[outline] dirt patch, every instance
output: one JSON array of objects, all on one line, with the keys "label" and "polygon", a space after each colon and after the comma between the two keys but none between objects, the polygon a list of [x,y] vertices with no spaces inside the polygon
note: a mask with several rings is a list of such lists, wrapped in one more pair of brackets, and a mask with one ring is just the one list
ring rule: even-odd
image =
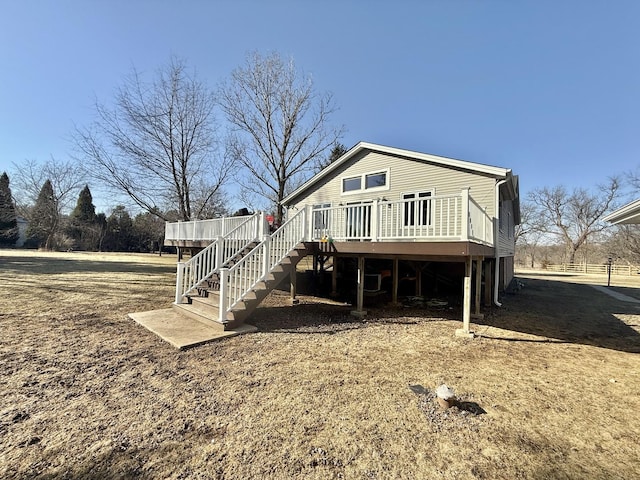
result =
[{"label": "dirt patch", "polygon": [[[358,320],[348,315],[350,307],[305,296],[292,308],[286,295],[274,293],[252,319],[259,332],[180,352],[126,318],[127,312],[167,307],[173,297],[176,258],[147,256],[102,256],[0,251],[0,363],[4,368],[0,392],[0,478],[244,478],[634,478],[640,458],[636,440],[640,437],[639,402],[638,310],[584,285],[541,278],[523,278],[525,289],[504,298],[504,308],[485,311],[485,320],[473,328],[481,335],[473,341],[454,337],[461,312],[447,308],[398,309],[373,308],[368,318]],[[481,406],[487,414],[464,414],[462,409],[437,410],[432,391],[443,382],[455,388],[461,399]],[[424,391],[417,393],[409,387],[423,385]]]}]

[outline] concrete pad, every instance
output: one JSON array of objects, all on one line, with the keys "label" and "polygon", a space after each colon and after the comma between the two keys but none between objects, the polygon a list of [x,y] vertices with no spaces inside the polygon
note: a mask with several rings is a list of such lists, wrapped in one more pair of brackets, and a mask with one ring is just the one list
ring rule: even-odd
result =
[{"label": "concrete pad", "polygon": [[640,300],[623,294],[609,288],[603,286],[597,285],[590,285],[595,289],[621,301],[632,303],[636,303],[640,304]]},{"label": "concrete pad", "polygon": [[456,329],[455,334],[456,337],[468,338],[472,339],[476,337],[475,336],[474,332],[461,328],[460,329]]},{"label": "concrete pad", "polygon": [[224,338],[241,334],[255,332],[257,328],[251,325],[245,324],[233,330],[224,331],[216,326],[209,326],[180,314],[173,309],[163,309],[143,312],[130,313],[129,317],[175,347],[181,350]]}]

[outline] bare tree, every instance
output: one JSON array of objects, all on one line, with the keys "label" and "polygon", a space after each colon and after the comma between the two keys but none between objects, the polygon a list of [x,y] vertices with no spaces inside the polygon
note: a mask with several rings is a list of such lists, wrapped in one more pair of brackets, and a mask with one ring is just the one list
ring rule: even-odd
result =
[{"label": "bare tree", "polygon": [[606,242],[607,254],[612,256],[617,259],[620,259],[629,263],[640,264],[640,225],[616,225]]},{"label": "bare tree", "polygon": [[536,228],[543,233],[557,236],[565,243],[569,254],[569,263],[574,263],[577,250],[593,235],[606,229],[608,225],[600,220],[613,207],[615,197],[620,185],[618,178],[610,178],[608,183],[598,187],[596,192],[592,193],[583,188],[578,188],[569,193],[563,185],[551,188],[546,187],[533,190],[530,194],[529,201],[536,205]]},{"label": "bare tree", "polygon": [[80,189],[84,186],[86,178],[82,169],[74,162],[70,160],[64,161],[53,158],[41,163],[34,160],[27,160],[19,164],[14,162],[12,177],[13,191],[19,215],[31,220],[30,207],[35,205],[45,182],[49,179],[53,192],[53,198],[58,216],[70,210]]},{"label": "bare tree", "polygon": [[336,111],[331,93],[319,94],[314,90],[313,78],[301,74],[296,68],[293,60],[285,61],[276,52],[264,57],[255,51],[247,57],[245,65],[233,71],[229,80],[221,85],[219,92],[220,105],[233,129],[229,142],[229,150],[249,175],[239,180],[244,189],[271,202],[276,207],[276,222],[281,223],[283,215],[282,200],[313,173],[318,164],[324,160],[325,153],[335,145],[342,132],[342,128],[334,129],[328,127],[329,116]]},{"label": "bare tree", "polygon": [[[73,136],[78,158],[90,166],[90,174],[115,193],[128,195],[139,208],[165,219],[162,212],[177,209],[182,220],[197,219],[219,196],[232,171],[232,165],[228,158],[217,156],[213,113],[215,104],[213,92],[197,79],[196,75],[188,72],[185,62],[173,58],[168,65],[158,71],[157,76],[152,82],[145,82],[135,69],[117,92],[112,107],[96,102],[97,121],[88,128],[76,128]],[[198,199],[194,198],[193,186],[198,183]]]}]

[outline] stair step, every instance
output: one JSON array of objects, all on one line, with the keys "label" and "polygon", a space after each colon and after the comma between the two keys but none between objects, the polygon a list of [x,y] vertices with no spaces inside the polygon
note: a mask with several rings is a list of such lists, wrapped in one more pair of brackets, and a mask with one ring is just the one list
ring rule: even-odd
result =
[{"label": "stair step", "polygon": [[205,309],[203,310],[217,309],[219,305],[219,291],[208,291],[209,295],[205,297],[201,296],[190,296],[190,303],[198,308]]},{"label": "stair step", "polygon": [[215,315],[204,313],[192,304],[173,304],[171,307],[181,314],[186,316],[203,324],[217,329],[223,331],[227,329],[227,322],[222,323],[217,318],[217,311],[215,311]]},{"label": "stair step", "polygon": [[[219,314],[219,299],[220,279],[218,273],[214,273],[198,285],[197,292],[188,295],[189,304],[174,304],[173,307],[181,313],[209,326],[214,325],[222,330],[227,330],[235,328],[241,325],[272,290],[278,287],[280,283],[294,271],[297,265],[307,254],[307,250],[304,244],[300,244],[284,258],[269,273],[266,278],[255,285],[254,289],[246,293],[228,314],[225,322],[220,322],[218,318]],[[230,268],[245,257],[258,243],[254,242],[226,263],[225,267]]]}]

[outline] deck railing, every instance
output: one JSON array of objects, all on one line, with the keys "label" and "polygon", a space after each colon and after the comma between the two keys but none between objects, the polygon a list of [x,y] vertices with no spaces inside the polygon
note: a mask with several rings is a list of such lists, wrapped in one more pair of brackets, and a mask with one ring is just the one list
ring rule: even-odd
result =
[{"label": "deck railing", "polygon": [[487,214],[486,207],[483,207],[472,198],[469,198],[469,227],[468,236],[469,240],[472,240],[489,245],[494,245],[494,221],[492,217]]},{"label": "deck railing", "polygon": [[291,217],[277,230],[271,235],[265,235],[264,240],[230,268],[220,268],[220,321],[224,322],[229,311],[239,303],[243,296],[255,287],[258,282],[263,281],[275,266],[282,262],[297,245],[305,240],[307,221],[306,210],[303,209]]},{"label": "deck railing", "polygon": [[[373,200],[327,207],[307,207],[310,211],[306,220],[309,224],[306,230],[309,234],[305,240],[314,241],[330,238],[340,241],[473,241],[491,246],[495,244],[494,234],[494,219],[478,201],[470,196],[468,188],[455,195],[431,196],[399,200]],[[166,225],[167,239],[194,240],[215,240],[244,222],[247,217],[230,217],[220,219],[190,222],[182,222]],[[256,227],[256,238],[262,238],[269,230],[265,218]]]},{"label": "deck railing", "polygon": [[393,201],[380,200],[329,207],[314,207],[310,219],[311,239],[316,241],[329,238],[339,241],[401,241],[405,240],[426,241],[456,241],[471,240],[493,246],[493,218],[486,213],[486,209],[469,196],[469,192],[467,188],[457,195],[433,196]]},{"label": "deck railing", "polygon": [[[230,232],[246,222],[248,216],[238,216],[236,217],[227,217],[214,219],[189,221],[168,223],[165,224],[165,240],[186,241],[212,241],[225,236]],[[262,232],[268,232],[268,227],[263,224],[267,221],[263,219]]]},{"label": "deck railing", "polygon": [[[263,213],[256,213],[251,216],[237,217],[232,217],[237,226],[229,231],[224,236],[220,236],[204,249],[186,262],[178,262],[177,267],[177,274],[175,303],[182,303],[184,296],[195,290],[198,285],[218,270],[253,242],[262,237],[264,218]],[[242,222],[235,221],[240,218]],[[229,222],[226,226],[233,224]]]}]

